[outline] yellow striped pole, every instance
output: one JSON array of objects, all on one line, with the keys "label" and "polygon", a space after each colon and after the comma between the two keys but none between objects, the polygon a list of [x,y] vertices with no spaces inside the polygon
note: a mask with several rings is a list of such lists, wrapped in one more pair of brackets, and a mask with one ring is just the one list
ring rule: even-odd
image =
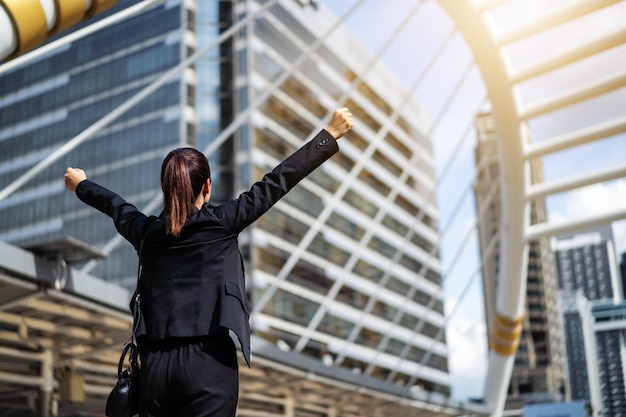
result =
[{"label": "yellow striped pole", "polygon": [[496,352],[503,356],[514,356],[518,348],[523,327],[523,317],[513,318],[513,319],[502,316],[496,312],[494,318],[494,323],[492,329],[490,341],[490,349]]},{"label": "yellow striped pole", "polygon": [[78,23],[114,6],[118,0],[0,0],[0,60],[7,61],[27,52],[43,43],[47,37],[71,27]]}]

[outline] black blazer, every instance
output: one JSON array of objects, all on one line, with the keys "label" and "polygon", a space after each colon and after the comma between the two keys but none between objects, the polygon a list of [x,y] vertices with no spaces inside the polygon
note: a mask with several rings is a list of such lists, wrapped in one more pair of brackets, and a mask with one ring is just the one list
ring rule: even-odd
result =
[{"label": "black blazer", "polygon": [[237,240],[238,234],[263,214],[301,180],[339,150],[333,136],[323,129],[315,138],[291,155],[247,191],[234,200],[217,206],[207,204],[192,214],[177,238],[166,234],[164,220],[160,217],[146,216],[118,195],[88,180],[79,183],[75,192],[79,199],[111,217],[119,233],[138,250],[145,234],[142,255],[143,270],[139,288],[145,329],[140,329],[140,340],[154,341],[172,338],[204,336],[232,330],[239,339],[246,362],[250,365],[250,342],[249,309],[245,288],[244,268]]}]

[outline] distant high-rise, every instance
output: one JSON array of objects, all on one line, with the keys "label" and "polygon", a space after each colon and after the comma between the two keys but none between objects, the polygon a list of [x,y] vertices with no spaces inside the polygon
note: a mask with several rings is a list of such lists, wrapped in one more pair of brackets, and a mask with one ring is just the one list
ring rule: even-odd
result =
[{"label": "distant high-rise", "polygon": [[[561,291],[565,294],[577,291],[591,301],[591,311],[594,319],[595,343],[596,349],[594,353],[597,361],[597,377],[596,381],[590,367],[587,372],[571,372],[571,387],[588,385],[592,387],[597,384],[600,388],[601,403],[604,415],[617,416],[626,416],[626,387],[624,381],[626,358],[626,348],[624,326],[616,326],[613,321],[624,317],[624,302],[622,282],[619,272],[613,240],[612,226],[602,228],[586,232],[557,237],[553,244],[555,250]],[[570,369],[584,365],[577,359],[581,351],[591,344],[573,331],[566,334],[568,346],[568,361]],[[574,323],[576,319],[574,313],[565,318],[567,323]],[[583,381],[586,373],[590,381]],[[588,397],[578,399],[594,400]]]},{"label": "distant high-rise", "polygon": [[554,245],[556,252],[559,288],[563,290],[581,290],[589,300],[599,300],[619,302],[624,299],[624,295],[614,244],[613,234],[611,226],[582,233],[559,236]]},{"label": "distant high-rise", "polygon": [[622,286],[622,290],[626,292],[626,252],[622,252],[620,259],[619,267],[621,279]]},{"label": "distant high-rise", "polygon": [[[553,258],[548,239],[543,238],[538,241],[529,243],[526,302],[525,314],[519,347],[517,351],[505,408],[518,409],[527,403],[557,401],[567,397],[565,359],[558,296],[558,289]],[[478,145],[475,150],[476,176],[474,191],[478,224],[479,245],[481,254],[484,298],[487,328],[490,340],[494,327],[493,321],[496,299],[496,292],[500,255],[498,238],[500,229],[500,170],[498,152],[498,135],[492,114],[480,114],[475,119]],[[546,220],[545,200],[536,200],[531,203],[531,223],[535,224]],[[531,162],[531,179],[533,183],[543,182],[543,170],[539,160]]]},{"label": "distant high-rise", "polygon": [[[160,196],[159,174],[162,157],[175,146],[195,146],[204,150],[229,125],[234,131],[210,158],[214,185],[212,200],[216,203],[232,198],[302,144],[315,131],[324,126],[336,105],[348,105],[358,121],[355,129],[339,144],[342,151],[307,178],[239,239],[245,258],[254,333],[287,349],[312,356],[329,364],[384,380],[388,384],[449,396],[451,384],[446,341],[433,156],[427,114],[396,78],[341,25],[317,48],[315,42],[335,25],[336,19],[321,3],[282,0],[130,111],[0,203],[0,239],[18,245],[27,245],[71,235],[96,247],[110,249],[109,259],[87,267],[92,275],[129,286],[134,285],[137,258],[133,248],[117,240],[109,219],[80,204],[63,186],[62,176],[67,166],[82,166],[92,179],[116,191],[142,209]],[[0,189],[8,184],[31,166],[198,49],[215,41],[220,33],[259,10],[266,1],[170,0],[160,7],[89,36],[0,78]],[[121,0],[112,13],[137,1]]]},{"label": "distant high-rise", "polygon": [[626,302],[622,301],[617,303],[612,302],[606,303],[598,302],[593,304],[592,311],[594,319],[594,327],[596,338],[599,382],[602,400],[604,407],[604,415],[609,415],[617,417],[626,417],[626,324]]},{"label": "distant high-rise", "polygon": [[594,412],[593,416],[600,415],[597,413],[603,409],[602,404],[599,381],[596,341],[594,330],[594,321],[591,302],[579,291],[561,291],[561,301],[566,351],[567,356],[570,392],[572,400],[583,400],[589,403]]}]

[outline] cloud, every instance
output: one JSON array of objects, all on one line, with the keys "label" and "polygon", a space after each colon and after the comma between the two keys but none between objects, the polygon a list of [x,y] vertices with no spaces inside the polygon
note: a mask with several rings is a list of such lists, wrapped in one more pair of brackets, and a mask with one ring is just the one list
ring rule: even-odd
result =
[{"label": "cloud", "polygon": [[[486,340],[486,327],[483,321],[469,318],[464,315],[455,315],[450,320],[446,330],[446,334],[449,351],[449,366],[452,379],[452,397],[462,400],[466,400],[470,397],[482,397],[485,377],[488,366]],[[447,300],[446,305],[453,305],[455,300]]]},{"label": "cloud", "polygon": [[565,197],[563,207],[557,208],[554,212],[550,212],[550,219],[557,221],[601,213],[607,210],[626,205],[626,179],[621,180],[608,183],[600,183],[575,190],[566,194]]},{"label": "cloud", "polygon": [[[594,215],[600,214],[617,208],[626,206],[626,179],[619,180],[605,183],[600,183],[572,191],[566,194],[554,204],[549,205],[549,217],[551,222],[556,222]],[[626,250],[626,218],[625,221],[620,221],[613,224],[614,235],[617,251],[620,253]]]}]

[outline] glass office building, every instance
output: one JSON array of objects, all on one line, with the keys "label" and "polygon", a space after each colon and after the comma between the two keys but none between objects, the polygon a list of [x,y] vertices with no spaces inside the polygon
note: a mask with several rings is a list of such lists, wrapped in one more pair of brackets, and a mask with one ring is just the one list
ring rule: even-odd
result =
[{"label": "glass office building", "polygon": [[598,362],[598,372],[601,395],[605,415],[609,415],[622,417],[626,416],[626,327],[624,323],[626,316],[626,303],[598,303],[593,306],[592,311],[595,321],[596,343]]},{"label": "glass office building", "polygon": [[[234,42],[236,112],[252,108],[250,122],[237,133],[237,154],[250,164],[241,166],[242,189],[324,126],[337,103],[345,103],[354,114],[358,125],[339,143],[341,151],[297,187],[250,231],[250,278],[253,306],[252,326],[256,332],[286,348],[318,357],[328,363],[398,384],[448,395],[450,381],[447,367],[441,270],[437,247],[438,237],[432,147],[426,135],[429,119],[403,86],[342,27],[332,31],[336,18],[316,2],[281,1],[245,30]],[[235,12],[242,16],[258,7],[257,3],[240,1]]]},{"label": "glass office building", "polygon": [[[206,150],[225,127],[235,127],[211,158],[214,202],[226,200],[244,190],[326,124],[339,103],[349,106],[358,124],[340,144],[341,151],[311,175],[239,239],[246,264],[253,333],[284,348],[393,384],[446,396],[450,395],[438,228],[432,148],[428,138],[429,118],[401,84],[351,36],[328,10],[314,2],[283,0],[249,23],[231,39],[223,43],[141,103],[1,203],[0,239],[24,246],[69,235],[110,252],[109,259],[86,265],[91,274],[130,286],[135,284],[136,256],[131,246],[116,239],[109,219],[80,204],[72,194],[64,191],[61,177],[67,165],[84,167],[92,179],[118,192],[142,209],[158,199],[160,162],[168,149],[187,144]],[[214,41],[221,32],[258,11],[265,1],[171,1],[163,6],[77,42],[36,63],[1,77],[3,122],[0,131],[0,189],[31,166],[194,51]],[[130,3],[122,0],[114,11]]]},{"label": "glass office building", "polygon": [[589,301],[583,294],[582,289],[575,292],[564,290],[562,296],[564,312],[565,336],[567,351],[572,400],[582,400],[589,404],[594,416],[608,415],[613,416],[624,416],[626,412],[626,375],[624,365],[626,358],[625,332],[626,302],[617,303],[604,301]]},{"label": "glass office building", "polygon": [[[32,166],[107,114],[146,86],[165,70],[175,65],[190,52],[194,15],[178,1],[172,1],[163,6],[58,49],[36,62],[2,75],[0,82],[0,190],[10,184]],[[0,203],[0,239],[6,242],[27,246],[55,240],[68,235],[99,248],[109,248],[116,236],[110,220],[84,205],[65,189],[61,179],[67,166],[77,166],[85,169],[90,179],[116,191],[141,208],[158,196],[160,163],[168,150],[183,145],[196,145],[193,77],[187,72],[164,85],[148,98],[100,131]],[[134,285],[136,257],[133,249],[126,243],[111,248],[108,259],[98,263],[91,271],[94,275],[127,285]],[[108,15],[134,2],[121,0]],[[206,116],[218,121],[217,113]]]},{"label": "glass office building", "polygon": [[[578,291],[591,302],[591,313],[594,319],[595,340],[594,341],[597,372],[589,382],[590,386],[599,386],[601,404],[603,415],[624,416],[626,412],[625,381],[626,339],[623,325],[616,324],[624,319],[624,300],[622,284],[611,225],[593,230],[558,237],[553,243],[556,254],[560,288],[564,293]],[[577,366],[575,353],[583,349],[583,340],[572,336],[568,342],[572,345],[568,350],[568,360],[570,368]],[[572,378],[571,383],[578,382]]]},{"label": "glass office building", "polygon": [[603,410],[599,384],[596,339],[594,331],[594,321],[591,302],[584,296],[581,290],[575,291],[563,290],[561,294],[561,302],[563,317],[564,331],[568,368],[569,382],[572,400],[582,400],[589,404],[593,412],[592,416],[597,416]]},{"label": "glass office building", "polygon": [[615,248],[613,234],[611,226],[581,233],[559,236],[553,244],[555,249],[559,279],[559,289],[571,291],[581,290],[586,298],[593,301],[598,300],[620,302],[624,299],[624,295]]}]

